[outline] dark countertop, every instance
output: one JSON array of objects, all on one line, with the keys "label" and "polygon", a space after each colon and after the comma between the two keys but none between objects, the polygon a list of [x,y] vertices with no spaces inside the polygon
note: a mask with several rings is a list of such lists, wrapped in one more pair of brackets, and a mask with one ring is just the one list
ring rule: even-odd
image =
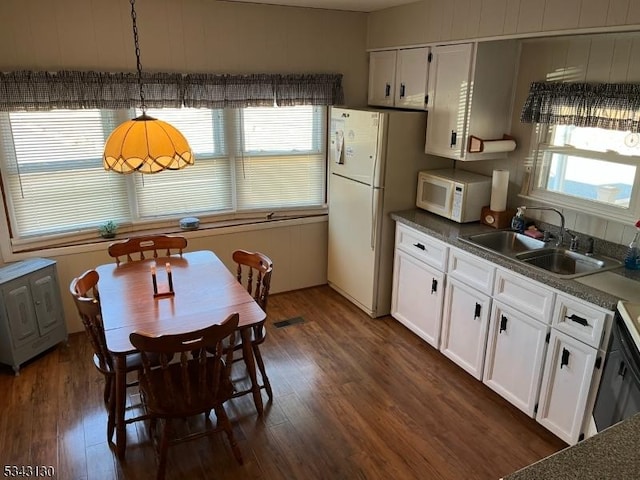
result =
[{"label": "dark countertop", "polygon": [[[391,213],[391,217],[397,222],[404,224],[460,249],[478,256],[507,269],[528,277],[558,290],[609,310],[615,310],[619,297],[580,283],[574,279],[564,279],[528,265],[524,263],[460,241],[458,237],[496,230],[478,222],[460,224],[419,209],[413,209],[404,211]],[[611,272],[640,282],[640,271],[628,271],[623,266],[609,271]]]},{"label": "dark countertop", "polygon": [[504,480],[587,480],[591,479],[608,480],[630,480],[640,478],[640,457],[638,450],[640,443],[640,413],[632,417],[608,428],[594,436],[565,449],[505,477]]}]

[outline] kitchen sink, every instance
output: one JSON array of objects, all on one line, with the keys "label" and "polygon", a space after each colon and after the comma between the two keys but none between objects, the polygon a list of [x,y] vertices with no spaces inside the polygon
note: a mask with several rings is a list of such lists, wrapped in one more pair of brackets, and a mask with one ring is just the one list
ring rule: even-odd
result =
[{"label": "kitchen sink", "polygon": [[574,278],[608,270],[621,266],[622,262],[611,258],[600,256],[592,256],[562,248],[558,248],[553,245],[517,232],[509,230],[498,230],[489,232],[459,237],[460,241],[480,247],[521,262],[536,268],[541,269],[561,278]]},{"label": "kitchen sink", "polygon": [[560,248],[546,248],[541,250],[524,252],[515,255],[515,258],[525,263],[545,270],[551,273],[567,278],[571,278],[619,267],[622,263],[614,259],[600,256],[596,257]]},{"label": "kitchen sink", "polygon": [[514,231],[506,230],[497,230],[491,232],[476,234],[465,237],[459,237],[460,240],[482,247],[501,254],[510,256],[517,253],[544,248],[548,245],[544,242]]}]

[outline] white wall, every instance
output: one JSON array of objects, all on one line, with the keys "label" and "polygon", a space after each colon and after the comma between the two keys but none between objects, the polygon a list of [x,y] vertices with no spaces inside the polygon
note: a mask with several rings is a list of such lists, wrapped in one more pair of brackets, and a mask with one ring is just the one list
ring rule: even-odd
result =
[{"label": "white wall", "polygon": [[446,41],[507,36],[518,36],[547,35],[568,30],[587,33],[595,29],[616,29],[637,30],[640,23],[640,0],[422,0],[414,3],[371,13],[368,19],[367,45],[368,49],[414,45]]},{"label": "white wall", "polygon": [[[210,0],[137,0],[137,8],[142,66],[145,71],[232,73],[342,73],[346,102],[355,105],[365,104],[368,69],[366,47],[366,14],[360,13],[234,3]],[[129,0],[1,0],[0,5],[0,71],[25,70],[78,70],[135,71],[135,62]],[[274,262],[272,292],[291,290],[326,283],[327,245],[327,218],[314,222],[274,223],[269,228],[252,231],[245,229],[220,229],[189,234],[189,250],[211,249],[231,267],[229,258],[235,248],[264,251]],[[88,247],[50,251],[32,252],[32,256],[47,256],[58,261],[58,272],[68,327],[71,332],[82,330],[69,296],[68,285],[73,277],[100,264],[112,261],[106,253],[106,242]]]},{"label": "white wall", "polygon": [[[422,0],[414,3],[372,13],[369,17],[367,48],[371,49],[477,39],[524,38],[516,86],[511,132],[518,142],[518,148],[504,161],[467,162],[462,168],[489,175],[496,169],[508,169],[510,173],[509,207],[527,203],[517,196],[521,188],[524,176],[530,163],[528,159],[532,125],[520,123],[520,113],[532,81],[545,81],[552,73],[557,81],[567,78],[570,72],[572,81],[599,82],[640,82],[640,0]],[[568,229],[621,244],[629,244],[635,232],[635,227],[564,209]],[[556,225],[560,222],[555,213],[530,211],[531,216]],[[591,32],[613,32],[605,34],[587,34]],[[559,36],[570,32],[573,36]]]}]

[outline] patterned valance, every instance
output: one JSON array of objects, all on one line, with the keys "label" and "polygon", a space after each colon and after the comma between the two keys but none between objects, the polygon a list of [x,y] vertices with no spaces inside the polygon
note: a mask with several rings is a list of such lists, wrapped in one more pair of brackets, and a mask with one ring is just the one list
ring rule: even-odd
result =
[{"label": "patterned valance", "polygon": [[[342,74],[262,74],[240,75],[149,73],[143,73],[145,105],[150,108],[174,107],[239,108],[251,106],[328,105],[343,104]],[[49,72],[16,71],[0,74],[0,111],[95,108],[108,109],[118,109],[138,107],[140,102],[137,75],[133,73],[118,73],[71,71]]]},{"label": "patterned valance", "polygon": [[573,125],[584,127],[596,127],[613,130],[640,132],[640,84],[605,84],[583,83],[539,82],[531,83],[529,94],[521,114],[521,121],[525,123],[535,123]]}]

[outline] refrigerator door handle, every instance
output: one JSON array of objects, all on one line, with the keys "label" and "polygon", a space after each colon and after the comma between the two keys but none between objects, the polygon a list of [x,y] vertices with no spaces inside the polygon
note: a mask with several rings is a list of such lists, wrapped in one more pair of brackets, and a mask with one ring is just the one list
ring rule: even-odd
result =
[{"label": "refrigerator door handle", "polygon": [[370,245],[372,251],[376,248],[376,241],[377,237],[376,233],[378,229],[379,215],[380,207],[379,209],[379,204],[383,188],[379,187],[371,187],[371,204],[372,208],[371,217],[372,218],[370,236]]}]

